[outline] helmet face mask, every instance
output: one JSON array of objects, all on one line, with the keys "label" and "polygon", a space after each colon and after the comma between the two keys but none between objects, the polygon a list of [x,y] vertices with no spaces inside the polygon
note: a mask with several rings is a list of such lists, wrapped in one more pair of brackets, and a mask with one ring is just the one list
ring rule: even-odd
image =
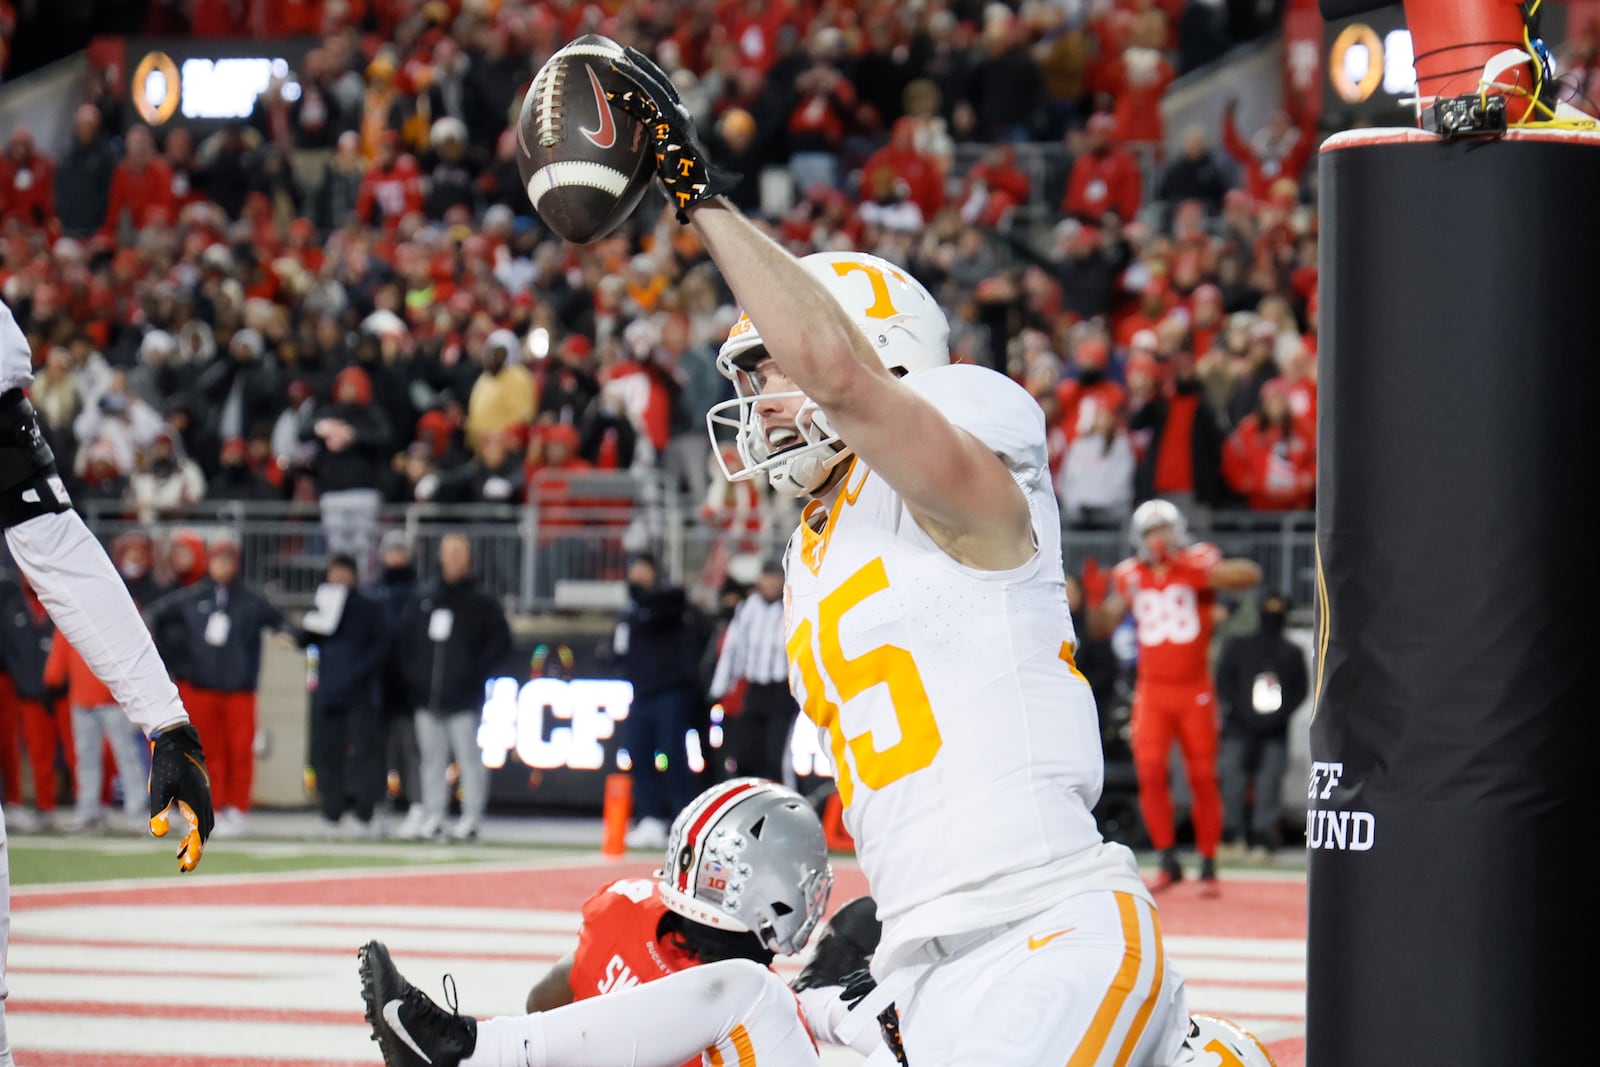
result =
[{"label": "helmet face mask", "polygon": [[766,948],[778,954],[794,954],[803,949],[826,908],[833,877],[825,837],[815,811],[800,796],[765,779],[737,778],[706,791],[679,814],[669,832],[665,865],[657,873],[661,896],[668,908],[690,920],[715,929],[753,933]]},{"label": "helmet face mask", "polygon": [[1148,500],[1135,510],[1130,523],[1130,539],[1139,556],[1148,562],[1162,562],[1169,559],[1188,544],[1186,520],[1179,508],[1168,500]]},{"label": "helmet face mask", "polygon": [[[717,369],[735,385],[736,398],[714,405],[707,413],[707,427],[715,446],[720,445],[719,429],[732,429],[743,468],[730,471],[719,446],[713,448],[725,477],[734,482],[765,474],[776,492],[794,497],[821,491],[837,466],[852,453],[828,424],[824,412],[797,390],[764,394],[767,399],[802,400],[795,419],[802,443],[773,453],[756,408],[767,382],[759,366],[767,357],[764,343],[751,320],[741,315],[719,351]],[[851,315],[886,367],[899,375],[949,363],[947,318],[930,293],[897,266],[867,253],[827,253],[806,255],[800,262]]]},{"label": "helmet face mask", "polygon": [[[725,477],[732,481],[747,479],[765,473],[775,491],[790,496],[801,496],[821,488],[833,468],[850,454],[831,427],[821,409],[799,390],[765,392],[767,377],[761,368],[768,358],[763,347],[743,351],[737,359],[718,355],[718,370],[735,385],[736,397],[712,406],[707,413],[707,427],[714,443],[718,440],[717,427],[731,428],[742,469],[732,471],[720,447],[714,453]],[[797,441],[774,453],[758,404],[765,402],[798,400],[800,404],[793,417]]]}]

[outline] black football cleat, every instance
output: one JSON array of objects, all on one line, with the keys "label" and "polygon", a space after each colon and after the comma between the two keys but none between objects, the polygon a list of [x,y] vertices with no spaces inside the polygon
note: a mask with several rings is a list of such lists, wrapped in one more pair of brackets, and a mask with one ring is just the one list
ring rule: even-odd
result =
[{"label": "black football cleat", "polygon": [[366,1017],[387,1067],[456,1067],[476,1048],[477,1022],[456,1012],[453,980],[446,976],[446,997],[452,1009],[447,1013],[398,973],[384,944],[374,941],[363,946],[359,953],[361,982]]}]

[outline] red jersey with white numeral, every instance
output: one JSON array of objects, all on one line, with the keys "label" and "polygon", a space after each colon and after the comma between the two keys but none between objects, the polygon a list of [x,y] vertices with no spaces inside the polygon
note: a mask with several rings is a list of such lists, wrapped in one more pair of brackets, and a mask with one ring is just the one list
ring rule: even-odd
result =
[{"label": "red jersey with white numeral", "polygon": [[1122,561],[1113,571],[1112,579],[1117,592],[1129,606],[1139,644],[1137,685],[1209,685],[1209,649],[1212,636],[1214,595],[1208,575],[1222,556],[1215,545],[1201,543],[1188,546],[1167,565],[1157,567],[1137,557]]},{"label": "red jersey with white numeral", "polygon": [[617,880],[594,895],[582,907],[582,923],[569,981],[575,1000],[629,988],[699,964],[698,960],[670,939],[658,940],[655,932],[667,910],[653,878]]}]

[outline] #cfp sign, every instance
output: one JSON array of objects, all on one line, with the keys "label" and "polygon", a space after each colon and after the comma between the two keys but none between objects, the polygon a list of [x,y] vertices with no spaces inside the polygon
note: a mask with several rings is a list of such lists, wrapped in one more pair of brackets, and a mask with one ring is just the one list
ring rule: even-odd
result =
[{"label": "#cfp sign", "polygon": [[281,82],[284,94],[291,102],[301,93],[296,72],[310,46],[300,39],[268,41],[223,41],[215,42],[136,38],[127,40],[127,101],[139,121],[156,128],[167,125],[220,124],[248,119],[260,95],[276,81]]},{"label": "#cfp sign", "polygon": [[[606,744],[616,738],[619,725],[627,719],[633,702],[633,685],[625,680],[611,679],[538,677],[526,681],[503,676],[488,683],[477,736],[484,766],[500,770],[512,754],[527,767],[543,770],[565,769],[589,771],[607,770]],[[832,768],[817,731],[803,720],[790,738],[790,759],[797,777],[832,776]],[[713,749],[721,747],[722,725],[720,708],[713,711],[710,744]],[[615,766],[625,768],[630,764],[622,748]]]}]

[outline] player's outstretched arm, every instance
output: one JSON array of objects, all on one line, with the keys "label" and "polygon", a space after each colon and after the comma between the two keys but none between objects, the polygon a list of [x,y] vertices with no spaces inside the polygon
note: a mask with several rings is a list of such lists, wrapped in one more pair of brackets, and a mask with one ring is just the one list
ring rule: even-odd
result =
[{"label": "player's outstretched arm", "polygon": [[1033,554],[1032,532],[1027,501],[1002,461],[976,437],[952,425],[935,406],[898,382],[879,360],[869,340],[834,299],[792,256],[746,219],[720,193],[732,187],[731,177],[710,160],[667,76],[646,57],[630,49],[612,67],[637,88],[611,99],[651,130],[656,143],[658,176],[680,221],[693,221],[743,310],[759,330],[768,352],[791,383],[821,407],[842,439],[901,496],[930,533],[954,557],[975,566],[998,570],[1021,564]]},{"label": "player's outstretched arm", "polygon": [[1225,558],[1218,561],[1210,570],[1209,577],[1211,588],[1227,591],[1244,591],[1258,586],[1262,579],[1262,571],[1259,565],[1252,560],[1240,558]]}]

